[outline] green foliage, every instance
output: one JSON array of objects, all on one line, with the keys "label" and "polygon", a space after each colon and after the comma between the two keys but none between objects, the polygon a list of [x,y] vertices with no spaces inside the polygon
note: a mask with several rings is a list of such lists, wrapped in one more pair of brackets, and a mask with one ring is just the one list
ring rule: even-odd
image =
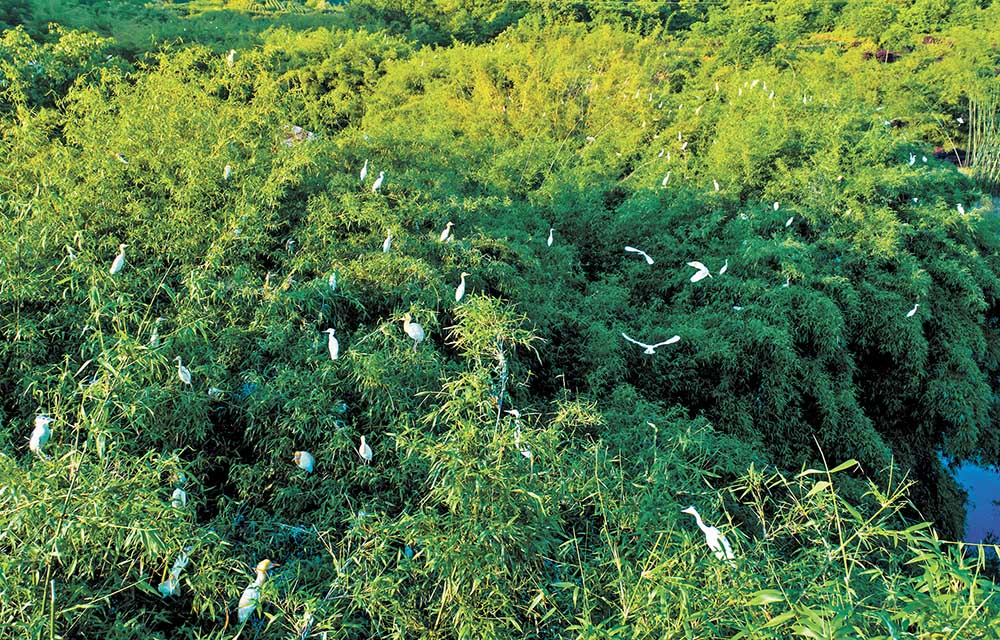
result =
[{"label": "green foliage", "polygon": [[[931,153],[975,133],[974,157],[989,157],[987,92],[996,64],[995,8],[960,2],[655,3],[275,2],[54,3],[36,0],[0,15],[9,25],[0,42],[0,620],[24,637],[413,637],[528,638],[583,637],[815,638],[990,637],[1000,633],[996,587],[984,569],[997,548],[959,546],[964,496],[940,460],[1000,462],[995,382],[1000,371],[1000,227],[982,173],[972,179]],[[233,611],[263,558],[280,563],[265,581],[257,614],[240,626]],[[734,563],[718,561],[684,508],[692,504],[733,543]],[[56,418],[42,456],[25,445],[36,414]],[[157,591],[182,551],[191,557],[172,599]],[[913,47],[891,64],[863,54],[888,43]],[[427,332],[417,345],[402,330],[406,313]],[[648,355],[621,334],[646,342],[681,339]],[[292,463],[297,450],[316,456],[312,473]],[[694,259],[707,265],[713,277],[690,283]],[[121,243],[128,244],[121,273],[108,272]],[[336,328],[340,358],[328,353],[326,328]],[[652,266],[621,247],[638,245],[656,260]],[[374,452],[370,466],[357,453],[362,435]],[[462,272],[470,273],[462,301],[453,296]],[[177,356],[192,375],[190,387],[178,378]],[[172,505],[172,491],[183,487],[188,504]]]}]

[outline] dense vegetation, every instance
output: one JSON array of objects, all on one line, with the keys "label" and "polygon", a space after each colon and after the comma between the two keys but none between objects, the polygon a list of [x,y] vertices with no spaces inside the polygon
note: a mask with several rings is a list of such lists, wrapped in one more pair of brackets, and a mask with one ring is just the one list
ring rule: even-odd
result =
[{"label": "dense vegetation", "polygon": [[[1000,369],[1000,225],[991,195],[998,195],[1000,4],[967,0],[682,2],[220,1],[104,3],[7,0],[0,7],[0,461],[0,638],[413,637],[976,638],[1000,635],[1000,594],[990,576],[997,548],[960,546],[964,498],[943,460],[1000,464],[996,385]],[[734,562],[718,561],[684,508],[692,504],[733,543]],[[262,558],[274,561],[253,617],[238,623],[236,604]],[[27,439],[41,413],[54,417],[49,443],[34,453]],[[190,558],[173,597],[157,590],[182,552]],[[428,335],[416,346],[403,330],[405,313]],[[621,334],[644,342],[681,338],[649,355]],[[312,473],[292,462],[296,450],[316,456]],[[329,355],[326,328],[335,328],[340,357]],[[357,455],[361,435],[373,448],[371,465]],[[463,272],[470,273],[462,301],[453,295]],[[691,283],[693,260],[712,275]],[[123,243],[124,267],[108,272]]]}]

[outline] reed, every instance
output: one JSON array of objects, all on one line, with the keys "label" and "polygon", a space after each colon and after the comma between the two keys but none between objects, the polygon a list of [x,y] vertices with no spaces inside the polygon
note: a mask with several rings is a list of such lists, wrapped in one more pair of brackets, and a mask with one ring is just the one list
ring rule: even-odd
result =
[{"label": "reed", "polygon": [[987,89],[980,97],[971,99],[969,106],[969,164],[973,177],[981,188],[995,194],[1000,194],[1000,117],[998,117],[998,106],[1000,106],[1000,90],[994,85]]}]

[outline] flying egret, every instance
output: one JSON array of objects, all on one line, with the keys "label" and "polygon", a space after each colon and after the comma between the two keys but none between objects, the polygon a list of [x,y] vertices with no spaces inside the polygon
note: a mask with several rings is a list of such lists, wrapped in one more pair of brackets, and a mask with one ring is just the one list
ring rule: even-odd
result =
[{"label": "flying egret", "polygon": [[627,252],[636,253],[642,256],[645,260],[648,265],[653,265],[654,261],[646,252],[640,249],[633,247],[629,246],[625,246],[624,249]]},{"label": "flying egret", "polygon": [[773,204],[773,209],[774,211],[778,211],[780,206],[778,201],[775,201]]},{"label": "flying egret", "polygon": [[178,376],[181,381],[185,384],[191,386],[192,384],[191,378],[191,374],[188,368],[182,365],[180,355],[174,359],[176,360],[178,367]]},{"label": "flying egret", "polygon": [[785,225],[783,226],[787,227],[785,228],[790,227],[794,220],[794,216],[787,218]]},{"label": "flying egret", "polygon": [[174,489],[171,498],[171,506],[176,509],[180,509],[186,507],[187,495],[185,490],[179,487]]},{"label": "flying egret", "polygon": [[553,245],[554,239],[554,228],[550,228],[550,229],[547,240],[547,246],[550,247]]},{"label": "flying egret", "polygon": [[909,159],[908,166],[913,166],[916,162],[916,155],[912,153],[909,154]]},{"label": "flying egret", "polygon": [[472,274],[466,272],[462,272],[460,277],[461,277],[460,283],[456,289],[455,294],[455,298],[456,302],[461,300],[465,293],[466,288],[466,284],[465,277]]},{"label": "flying egret", "polygon": [[42,449],[49,439],[51,434],[49,424],[55,421],[49,416],[43,414],[35,417],[34,424],[34,428],[30,436],[29,443],[29,449],[34,453],[43,457]]},{"label": "flying egret", "polygon": [[266,559],[258,563],[255,569],[256,575],[255,581],[249,586],[245,590],[240,598],[238,606],[238,621],[241,623],[245,622],[254,612],[260,600],[260,589],[263,585],[267,577],[267,571],[278,565],[272,563],[270,560]]},{"label": "flying egret", "polygon": [[449,240],[451,235],[451,230],[454,225],[450,220],[446,225],[445,229],[441,233],[439,238],[439,242],[445,242]]},{"label": "flying egret", "polygon": [[698,270],[690,279],[691,283],[697,282],[707,277],[711,277],[710,271],[700,261],[693,261],[686,264]]},{"label": "flying egret", "polygon": [[919,307],[919,303],[915,303],[914,307],[906,314],[906,317],[909,318],[913,316],[917,313]]},{"label": "flying egret", "polygon": [[377,192],[381,187],[384,180],[385,175],[385,171],[380,171],[379,177],[374,181],[372,188],[372,193]]},{"label": "flying egret", "polygon": [[176,595],[179,590],[179,582],[180,574],[190,561],[187,552],[191,550],[191,547],[187,547],[176,558],[170,570],[167,580],[159,584],[158,589],[161,594],[164,598]]},{"label": "flying egret", "polygon": [[967,213],[966,212],[962,203],[958,203],[956,207],[957,210],[960,215],[964,215]]},{"label": "flying egret", "polygon": [[366,159],[362,168],[360,172],[360,179],[363,183],[367,177],[368,171],[368,159]]},{"label": "flying egret", "polygon": [[387,229],[387,235],[385,239],[382,244],[382,249],[383,253],[387,253],[391,247],[391,229]]},{"label": "flying egret", "polygon": [[331,290],[331,291],[335,291],[337,286],[337,272],[335,271],[330,274],[328,280],[328,284]]},{"label": "flying egret", "polygon": [[728,258],[725,262],[724,267],[720,268],[719,275],[725,274],[727,272],[728,268]]},{"label": "flying egret", "polygon": [[327,334],[326,346],[330,349],[330,360],[336,360],[340,355],[340,343],[333,335],[337,330],[332,327],[328,329],[323,329],[323,333]]},{"label": "flying egret", "polygon": [[705,525],[700,515],[692,505],[681,512],[690,514],[695,517],[697,525],[705,535],[707,544],[719,560],[726,560],[732,565],[736,564],[733,561],[735,556],[727,540],[718,528]]},{"label": "flying egret", "polygon": [[293,461],[298,467],[310,473],[314,471],[315,460],[314,456],[310,453],[306,451],[294,451]]},{"label": "flying egret", "polygon": [[425,332],[421,325],[411,321],[411,313],[405,313],[403,317],[403,327],[405,332],[414,342],[414,349],[416,352],[417,346],[425,339]]},{"label": "flying egret", "polygon": [[365,437],[363,434],[360,438],[360,443],[357,452],[366,465],[367,464],[371,463],[373,458],[373,453],[371,448],[366,441]]},{"label": "flying egret", "polygon": [[669,170],[664,177],[661,182],[661,186],[666,186],[669,181],[671,173]]},{"label": "flying egret", "polygon": [[121,271],[125,263],[125,249],[128,245],[123,243],[119,245],[119,252],[114,259],[110,269],[110,274],[115,275]]},{"label": "flying egret", "polygon": [[650,345],[636,340],[623,333],[620,334],[628,341],[644,348],[644,354],[655,354],[655,349],[662,346],[674,344],[680,340],[680,336],[676,335],[664,341]]},{"label": "flying egret", "polygon": [[227,181],[230,179],[232,171],[232,167],[231,165],[227,163],[224,168],[223,178]]}]

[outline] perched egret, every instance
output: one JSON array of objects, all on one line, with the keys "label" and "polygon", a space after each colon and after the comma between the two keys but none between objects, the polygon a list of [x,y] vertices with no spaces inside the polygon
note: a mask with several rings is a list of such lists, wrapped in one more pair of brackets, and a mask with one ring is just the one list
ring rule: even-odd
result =
[{"label": "perched egret", "polygon": [[335,291],[337,286],[337,272],[335,271],[330,274],[328,280],[328,284],[331,290],[331,291]]},{"label": "perched egret", "polygon": [[368,173],[368,159],[366,159],[362,168],[360,172],[360,179],[363,183],[365,181]]},{"label": "perched egret", "polygon": [[466,284],[465,277],[472,274],[466,272],[462,272],[460,277],[461,277],[460,283],[456,289],[455,294],[455,298],[456,302],[461,300],[465,293],[466,288]]},{"label": "perched egret", "polygon": [[232,167],[231,165],[227,163],[224,168],[223,176],[224,180],[228,181],[230,179],[232,171]]},{"label": "perched egret", "polygon": [[176,360],[178,367],[178,376],[181,381],[185,384],[191,386],[192,384],[191,374],[188,368],[182,365],[180,355],[174,359]]},{"label": "perched egret", "polygon": [[790,287],[790,276],[786,276],[786,281],[782,286],[782,288],[786,288]]},{"label": "perched egret", "polygon": [[380,171],[379,175],[373,184],[372,189],[372,193],[377,192],[381,187],[384,180],[385,175],[385,171]]},{"label": "perched egret", "polygon": [[967,213],[966,212],[962,203],[958,203],[956,207],[957,210],[960,215],[964,215]]},{"label": "perched egret", "polygon": [[646,252],[640,249],[633,247],[629,246],[625,246],[624,249],[627,252],[635,253],[641,255],[645,260],[648,265],[653,265],[654,261]]},{"label": "perched egret", "polygon": [[713,179],[713,183],[715,192],[719,192],[720,190],[720,186],[717,180]]},{"label": "perched egret", "polygon": [[691,506],[681,511],[695,516],[697,526],[705,533],[707,545],[714,553],[717,558],[721,560],[727,560],[731,565],[735,556],[727,540],[718,528],[705,525],[700,515],[694,507]]},{"label": "perched egret", "polygon": [[728,258],[725,262],[724,267],[720,268],[719,275],[725,274],[727,272],[728,268]]},{"label": "perched egret", "polygon": [[697,282],[707,277],[711,277],[710,271],[700,261],[693,261],[686,264],[698,270],[690,279],[691,283]]},{"label": "perched egret", "polygon": [[454,224],[453,222],[449,221],[446,225],[445,229],[441,233],[439,238],[439,242],[445,242],[449,240],[451,235],[451,230]]},{"label": "perched egret", "polygon": [[686,149],[688,145],[688,141],[684,141],[680,147],[682,151],[686,150]]},{"label": "perched egret", "polygon": [[623,333],[620,334],[628,341],[644,348],[644,354],[655,354],[655,349],[661,346],[674,344],[680,340],[680,336],[676,335],[664,341],[650,345],[636,340]]},{"label": "perched egret", "polygon": [[909,154],[909,159],[908,166],[913,166],[916,162],[916,155],[912,153]]},{"label": "perched egret", "polygon": [[391,229],[387,229],[387,234],[382,244],[382,249],[383,253],[387,253],[391,247]]},{"label": "perched egret", "polygon": [[770,93],[768,100],[773,100],[775,94],[773,90]]},{"label": "perched egret", "polygon": [[669,170],[664,177],[661,182],[661,186],[665,186],[668,184],[670,177],[671,173]]},{"label": "perched egret", "polygon": [[188,547],[177,556],[170,570],[167,580],[159,584],[158,589],[161,594],[164,598],[176,595],[179,591],[179,582],[180,574],[187,565],[189,561],[188,553],[192,547]]},{"label": "perched egret", "polygon": [[425,332],[421,325],[411,321],[411,313],[406,313],[403,317],[403,327],[405,332],[414,342],[414,350],[416,350],[419,343],[423,341],[425,337]]},{"label": "perched egret", "polygon": [[37,415],[34,421],[34,428],[30,436],[29,443],[29,449],[34,453],[40,456],[44,456],[42,449],[49,439],[51,434],[49,424],[55,421],[48,415]]},{"label": "perched egret", "polygon": [[956,120],[958,123],[959,124],[964,124],[965,122],[964,118],[960,117],[957,117]]},{"label": "perched egret", "polygon": [[913,317],[917,312],[919,307],[919,303],[915,303],[914,307],[906,314],[907,319],[908,318]]},{"label": "perched egret", "polygon": [[371,463],[373,458],[373,453],[371,448],[366,441],[365,437],[363,434],[360,438],[360,443],[357,452],[366,465],[367,464]]},{"label": "perched egret", "polygon": [[550,247],[553,245],[554,239],[554,228],[550,228],[550,229],[547,240],[547,246]]},{"label": "perched egret", "polygon": [[298,467],[310,473],[314,471],[315,460],[314,456],[310,453],[306,451],[294,451],[293,461]]},{"label": "perched egret", "polygon": [[328,334],[328,347],[332,361],[338,359],[339,353],[339,343],[335,336],[335,328],[329,328],[323,331]]},{"label": "perched egret", "polygon": [[125,262],[125,249],[128,245],[123,243],[119,245],[119,252],[114,259],[110,269],[110,274],[115,275],[123,269]]},{"label": "perched egret", "polygon": [[778,211],[780,206],[779,202],[777,201],[776,200],[773,204],[773,209],[774,211]]},{"label": "perched egret", "polygon": [[787,228],[788,227],[790,227],[794,220],[794,216],[787,218],[786,222],[784,226]]},{"label": "perched egret", "polygon": [[171,498],[171,506],[176,509],[180,509],[185,507],[187,502],[187,495],[185,490],[179,487],[174,489]]},{"label": "perched egret", "polygon": [[922,156],[922,162],[927,164],[928,160],[926,156]]},{"label": "perched egret", "polygon": [[234,64],[235,59],[236,51],[235,49],[230,49],[226,59],[227,59],[227,66],[231,68]]},{"label": "perched egret", "polygon": [[245,622],[254,612],[260,600],[260,589],[264,583],[267,577],[267,571],[278,565],[274,564],[269,560],[265,559],[258,563],[255,569],[256,575],[255,581],[249,586],[245,590],[240,598],[238,606],[238,619],[240,623]]}]

